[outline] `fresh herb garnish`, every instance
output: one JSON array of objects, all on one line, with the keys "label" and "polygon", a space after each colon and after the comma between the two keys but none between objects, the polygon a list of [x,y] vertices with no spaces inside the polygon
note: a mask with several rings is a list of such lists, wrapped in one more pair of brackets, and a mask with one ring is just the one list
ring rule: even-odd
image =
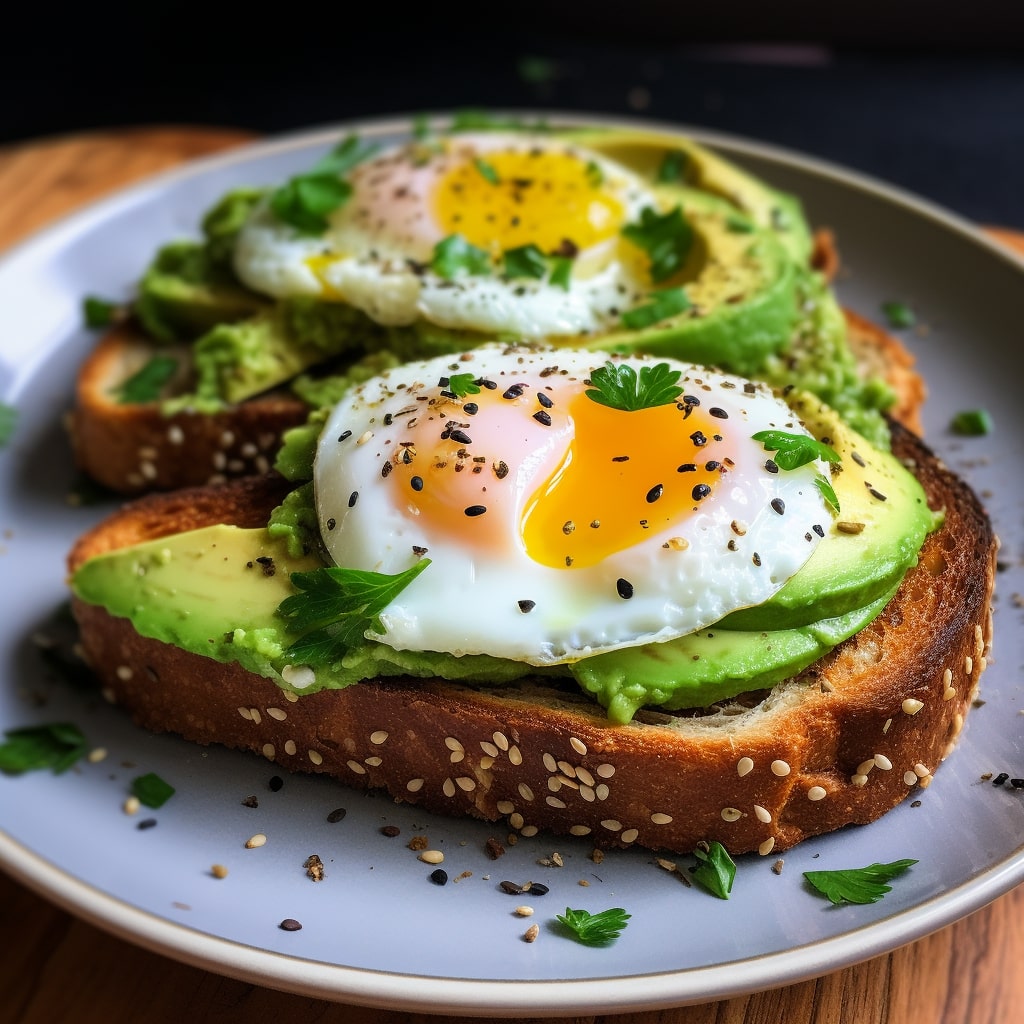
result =
[{"label": "fresh herb garnish", "polygon": [[680,149],[667,150],[658,169],[656,181],[660,183],[677,183],[682,181],[688,158],[686,153]]},{"label": "fresh herb garnish", "polygon": [[504,251],[503,258],[505,275],[510,278],[527,278],[540,279],[544,278],[548,271],[548,260],[534,243]]},{"label": "fresh herb garnish", "polygon": [[623,411],[637,411],[669,404],[675,401],[683,390],[677,383],[682,375],[680,370],[671,370],[667,363],[641,366],[639,375],[631,365],[623,363],[617,364],[609,361],[602,367],[595,368],[590,375],[591,388],[585,392],[586,396],[598,404]]},{"label": "fresh herb garnish", "polygon": [[384,631],[378,616],[431,562],[424,558],[403,572],[393,575],[361,570],[330,567],[291,574],[291,583],[302,592],[286,598],[279,606],[278,613],[286,619],[288,632],[305,634],[289,647],[286,653],[294,663],[314,666],[329,664],[343,656],[348,649],[363,642],[366,630]]},{"label": "fresh herb garnish", "polygon": [[820,474],[815,477],[814,483],[820,493],[834,514],[838,514],[840,510],[840,504],[836,493],[830,481]]},{"label": "fresh herb garnish", "polygon": [[913,311],[906,303],[898,301],[887,301],[882,303],[881,307],[890,327],[901,329],[913,327],[916,322],[916,317]]},{"label": "fresh herb garnish", "polygon": [[691,870],[694,880],[718,898],[728,900],[735,878],[736,866],[729,854],[719,842],[713,841],[709,843],[700,843],[693,852],[698,864]]},{"label": "fresh herb garnish", "polygon": [[949,425],[954,433],[964,436],[979,436],[986,435],[992,432],[993,424],[989,413],[983,409],[976,410],[965,410],[956,414]]},{"label": "fresh herb garnish", "polygon": [[552,286],[569,291],[573,262],[571,258],[564,256],[554,256],[550,258],[551,270],[549,281]]},{"label": "fresh herb garnish", "polygon": [[86,739],[78,727],[70,723],[56,723],[4,731],[6,739],[0,746],[0,771],[10,775],[48,768],[56,775],[65,771],[85,754],[88,746]]},{"label": "fresh herb garnish", "polygon": [[604,172],[601,166],[595,160],[589,160],[585,166],[585,172],[589,186],[594,189],[598,189],[604,184],[605,178]]},{"label": "fresh herb garnish", "polygon": [[693,230],[683,217],[681,207],[677,206],[661,216],[652,208],[648,207],[643,210],[639,222],[627,225],[621,230],[624,236],[648,254],[652,279],[656,284],[668,279],[682,267],[693,243]]},{"label": "fresh herb garnish", "polygon": [[178,360],[172,357],[159,355],[153,357],[135,373],[124,381],[116,390],[117,401],[122,404],[135,404],[155,401],[159,398],[162,388],[174,375],[179,365]]},{"label": "fresh herb garnish", "polygon": [[460,234],[452,234],[444,239],[435,246],[430,268],[439,276],[447,280],[453,279],[461,275],[479,276],[491,272],[491,260],[487,252],[471,244]]},{"label": "fresh herb garnish", "polygon": [[83,316],[87,329],[97,329],[107,327],[114,323],[123,313],[123,308],[120,304],[94,296],[86,296],[83,300]]},{"label": "fresh herb garnish", "polygon": [[161,808],[176,791],[173,787],[153,772],[135,778],[131,784],[131,793],[145,806],[155,809]]},{"label": "fresh herb garnish", "polygon": [[0,448],[5,447],[11,439],[15,431],[18,415],[16,408],[4,402],[0,402]]},{"label": "fresh herb garnish", "polygon": [[619,936],[631,915],[621,908],[613,908],[594,914],[582,909],[577,910],[567,907],[564,914],[557,915],[557,920],[570,931],[579,942],[589,946],[601,946],[606,945]]},{"label": "fresh herb garnish", "polygon": [[622,321],[625,326],[634,330],[640,330],[687,310],[691,304],[688,296],[682,287],[658,290],[650,294],[650,302],[627,311],[622,316]]},{"label": "fresh herb garnish", "polygon": [[454,133],[468,131],[490,131],[499,130],[544,132],[549,130],[549,125],[543,118],[533,122],[528,122],[518,118],[498,117],[492,115],[483,110],[474,108],[469,108],[456,112],[453,116],[449,130]]},{"label": "fresh herb garnish", "polygon": [[875,863],[863,868],[804,872],[804,876],[811,886],[833,903],[870,904],[882,899],[893,888],[886,883],[903,873],[918,861],[913,859],[903,859],[888,863]]},{"label": "fresh herb garnish", "polygon": [[472,394],[479,394],[481,391],[481,387],[475,383],[475,378],[473,373],[462,373],[454,374],[449,377],[446,389],[448,391],[457,398],[462,398]]},{"label": "fresh herb garnish", "polygon": [[725,217],[725,226],[729,232],[740,234],[747,234],[752,233],[755,229],[754,223],[742,215],[731,213]]},{"label": "fresh herb garnish", "polygon": [[483,178],[489,183],[493,185],[498,185],[501,181],[499,174],[492,164],[477,156],[473,162],[476,169]]},{"label": "fresh herb garnish", "polygon": [[356,135],[350,135],[313,166],[310,171],[292,178],[272,193],[269,207],[279,219],[307,234],[320,234],[328,225],[327,216],[343,204],[351,195],[351,185],[342,179],[352,169],[375,153],[378,147],[374,144],[362,144]]},{"label": "fresh herb garnish", "polygon": [[794,470],[819,458],[830,463],[837,463],[841,461],[837,452],[829,446],[807,435],[789,433],[777,430],[765,430],[752,434],[752,439],[761,443],[766,451],[772,451],[776,453],[773,460],[782,470]]}]

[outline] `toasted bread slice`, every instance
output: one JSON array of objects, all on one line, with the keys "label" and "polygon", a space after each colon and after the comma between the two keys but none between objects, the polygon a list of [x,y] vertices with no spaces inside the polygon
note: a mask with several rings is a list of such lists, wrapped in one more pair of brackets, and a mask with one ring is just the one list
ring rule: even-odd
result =
[{"label": "toasted bread slice", "polygon": [[[996,540],[979,501],[912,433],[895,425],[896,454],[914,465],[932,506],[945,508],[945,523],[926,540],[919,560],[879,619],[807,670],[772,689],[697,713],[641,712],[629,726],[610,725],[602,710],[578,692],[537,682],[480,689],[440,681],[383,680],[294,698],[269,680],[137,635],[130,622],[75,599],[83,649],[106,694],[146,729],[261,753],[284,768],[330,774],[352,787],[386,789],[394,798],[446,814],[501,819],[528,836],[541,828],[590,838],[598,845],[637,845],[685,852],[702,840],[718,840],[732,852],[783,850],[805,838],[853,823],[868,823],[925,786],[957,740],[989,652]],[[155,537],[219,522],[260,526],[289,485],[272,475],[168,495],[153,495],[130,504],[80,539],[69,556],[71,570],[96,554]]]}]

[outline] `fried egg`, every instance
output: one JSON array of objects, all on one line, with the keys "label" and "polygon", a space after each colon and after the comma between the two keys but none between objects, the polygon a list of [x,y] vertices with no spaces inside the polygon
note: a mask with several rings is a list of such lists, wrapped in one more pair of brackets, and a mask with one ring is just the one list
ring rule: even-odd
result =
[{"label": "fried egg", "polygon": [[[782,473],[753,434],[764,429],[807,434],[792,411],[766,387],[707,369],[664,360],[659,363],[680,372],[681,395],[665,404],[630,412],[602,405],[588,395],[590,376],[601,363],[592,352],[491,346],[463,355],[406,364],[356,387],[332,410],[318,442],[313,482],[321,535],[336,565],[396,575],[428,557],[430,563],[379,616],[384,631],[367,635],[396,649],[440,651],[456,655],[483,653],[537,665],[568,662],[604,651],[670,639],[706,627],[732,611],[765,602],[809,559],[831,518],[815,480],[830,473],[823,461]],[[637,357],[619,361],[640,370],[655,361]]]},{"label": "fried egg", "polygon": [[[459,136],[394,148],[358,165],[345,177],[352,194],[332,215],[322,235],[304,235],[276,218],[267,205],[258,209],[238,234],[234,258],[237,275],[251,289],[278,298],[301,295],[353,305],[381,324],[401,327],[422,319],[447,328],[511,334],[529,340],[585,334],[608,329],[651,291],[648,256],[619,233],[657,203],[652,193],[634,173],[591,151],[545,136],[488,134]],[[433,260],[438,246],[455,237],[479,250],[490,264],[473,272],[438,273]],[[532,277],[510,272],[505,254],[531,245],[549,261]],[[568,281],[551,280],[556,256],[572,260]]]}]

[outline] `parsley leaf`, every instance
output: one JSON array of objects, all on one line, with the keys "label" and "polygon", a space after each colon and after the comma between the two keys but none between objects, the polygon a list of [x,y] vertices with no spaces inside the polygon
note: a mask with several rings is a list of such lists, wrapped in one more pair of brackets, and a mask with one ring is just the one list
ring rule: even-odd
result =
[{"label": "parsley leaf", "polygon": [[361,570],[330,567],[291,574],[291,581],[301,592],[285,599],[278,607],[278,613],[287,620],[288,632],[305,634],[287,649],[286,653],[293,662],[312,665],[327,664],[340,658],[351,647],[361,642],[367,629],[383,630],[378,616],[431,562],[425,558],[403,572],[393,575]]},{"label": "parsley leaf", "polygon": [[444,239],[435,246],[430,268],[439,276],[447,280],[453,279],[462,274],[473,276],[488,274],[491,270],[491,260],[487,252],[471,244],[460,234],[452,234]]},{"label": "parsley leaf", "polygon": [[576,910],[567,907],[563,915],[557,915],[557,920],[572,933],[579,942],[591,946],[601,946],[606,945],[619,936],[631,915],[621,908],[610,909],[594,914],[582,909]]},{"label": "parsley leaf", "polygon": [[724,847],[718,841],[713,841],[709,844],[701,844],[693,851],[698,863],[691,871],[695,880],[712,894],[721,899],[729,899],[736,872],[736,865]]},{"label": "parsley leaf", "polygon": [[16,408],[4,402],[0,402],[0,449],[6,446],[12,438],[15,431],[18,416]]},{"label": "parsley leaf", "polygon": [[875,863],[863,868],[804,872],[804,876],[812,887],[835,904],[845,903],[862,904],[875,903],[893,888],[887,882],[902,874],[918,861],[913,859],[903,859],[888,863]]},{"label": "parsley leaf", "polygon": [[622,321],[625,326],[634,330],[640,330],[687,310],[691,304],[688,296],[682,287],[658,290],[649,295],[652,301],[647,304],[633,308],[622,315]]},{"label": "parsley leaf", "polygon": [[658,169],[656,182],[666,184],[683,182],[684,174],[688,159],[687,153],[680,149],[667,150]]},{"label": "parsley leaf", "polygon": [[950,426],[953,432],[962,436],[983,436],[992,432],[993,426],[991,417],[987,411],[983,409],[976,410],[966,410],[956,413],[951,421]]},{"label": "parsley leaf", "polygon": [[916,317],[912,309],[905,303],[897,301],[887,301],[882,303],[882,310],[890,327],[901,329],[913,327],[916,322]]},{"label": "parsley leaf", "polygon": [[499,174],[492,164],[479,157],[474,159],[474,167],[487,182],[493,185],[498,185],[501,181]]},{"label": "parsley leaf", "polygon": [[115,302],[94,296],[86,296],[83,300],[83,316],[87,329],[97,329],[109,326],[115,322],[124,312],[123,307]]},{"label": "parsley leaf", "polygon": [[162,807],[175,792],[174,787],[152,772],[134,779],[131,784],[131,792],[143,805],[155,809]]},{"label": "parsley leaf", "polygon": [[840,462],[840,456],[833,448],[807,435],[789,433],[777,430],[765,430],[752,434],[752,439],[761,443],[766,451],[776,451],[774,461],[782,470],[794,470],[819,458],[832,464]]},{"label": "parsley leaf", "polygon": [[479,394],[481,391],[481,387],[475,383],[475,376],[471,373],[461,373],[451,375],[445,388],[449,392],[456,398],[462,398],[472,394]]},{"label": "parsley leaf", "polygon": [[598,189],[604,184],[605,178],[604,172],[601,166],[591,158],[585,166],[585,173],[589,186],[594,189]]},{"label": "parsley leaf", "polygon": [[814,481],[816,487],[834,514],[838,514],[840,510],[840,505],[838,497],[830,481],[823,476],[819,474]]},{"label": "parsley leaf", "polygon": [[122,404],[131,404],[151,402],[159,398],[162,389],[175,373],[179,364],[177,359],[169,356],[154,356],[135,373],[124,381],[116,390],[117,401]]},{"label": "parsley leaf", "polygon": [[344,203],[351,195],[351,186],[343,179],[344,175],[376,152],[376,144],[362,144],[356,135],[350,135],[316,163],[310,171],[292,178],[272,193],[269,207],[279,219],[307,234],[318,234],[327,228],[327,215]]},{"label": "parsley leaf", "polygon": [[571,258],[564,256],[555,256],[551,258],[551,274],[549,280],[552,286],[560,288],[565,291],[569,291],[573,262]]},{"label": "parsley leaf", "polygon": [[548,271],[548,262],[541,250],[535,244],[532,243],[505,251],[503,255],[505,275],[510,278],[524,278],[543,279]]},{"label": "parsley leaf", "polygon": [[661,216],[652,208],[648,207],[642,210],[639,222],[626,225],[622,230],[623,236],[647,253],[650,260],[650,271],[653,282],[658,283],[669,278],[682,267],[693,243],[693,230],[683,217],[681,207],[677,206]]},{"label": "parsley leaf", "polygon": [[0,745],[0,771],[9,774],[19,774],[29,771],[50,768],[55,775],[64,772],[85,754],[88,746],[86,739],[76,725],[69,723],[55,723],[5,731],[6,741]]},{"label": "parsley leaf", "polygon": [[632,366],[624,363],[616,364],[608,360],[603,367],[594,368],[590,376],[591,388],[585,392],[586,396],[598,404],[623,411],[635,411],[669,404],[675,401],[683,390],[677,383],[681,376],[681,370],[671,370],[667,363],[642,366],[638,375]]}]

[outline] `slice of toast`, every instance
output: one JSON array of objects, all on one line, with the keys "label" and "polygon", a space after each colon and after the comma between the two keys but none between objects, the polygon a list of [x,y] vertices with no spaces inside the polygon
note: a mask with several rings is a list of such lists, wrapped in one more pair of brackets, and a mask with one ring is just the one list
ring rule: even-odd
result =
[{"label": "slice of toast", "polygon": [[[953,749],[978,685],[989,648],[996,540],[978,499],[911,432],[894,424],[894,451],[915,468],[932,506],[945,508],[945,524],[927,538],[917,563],[879,619],[805,671],[773,688],[695,713],[640,712],[631,725],[612,726],[600,708],[576,690],[535,682],[480,689],[438,680],[381,680],[295,697],[264,678],[138,635],[129,621],[74,599],[83,650],[106,694],[146,729],[260,753],[283,768],[331,774],[350,787],[386,789],[394,798],[446,814],[502,819],[525,836],[544,829],[588,838],[599,845],[633,845],[684,852],[702,840],[718,840],[732,853],[781,851],[809,836],[874,819],[929,784],[938,765]],[[68,559],[71,570],[95,555],[144,540],[220,522],[259,527],[289,486],[271,475],[137,500],[79,539]]]}]

